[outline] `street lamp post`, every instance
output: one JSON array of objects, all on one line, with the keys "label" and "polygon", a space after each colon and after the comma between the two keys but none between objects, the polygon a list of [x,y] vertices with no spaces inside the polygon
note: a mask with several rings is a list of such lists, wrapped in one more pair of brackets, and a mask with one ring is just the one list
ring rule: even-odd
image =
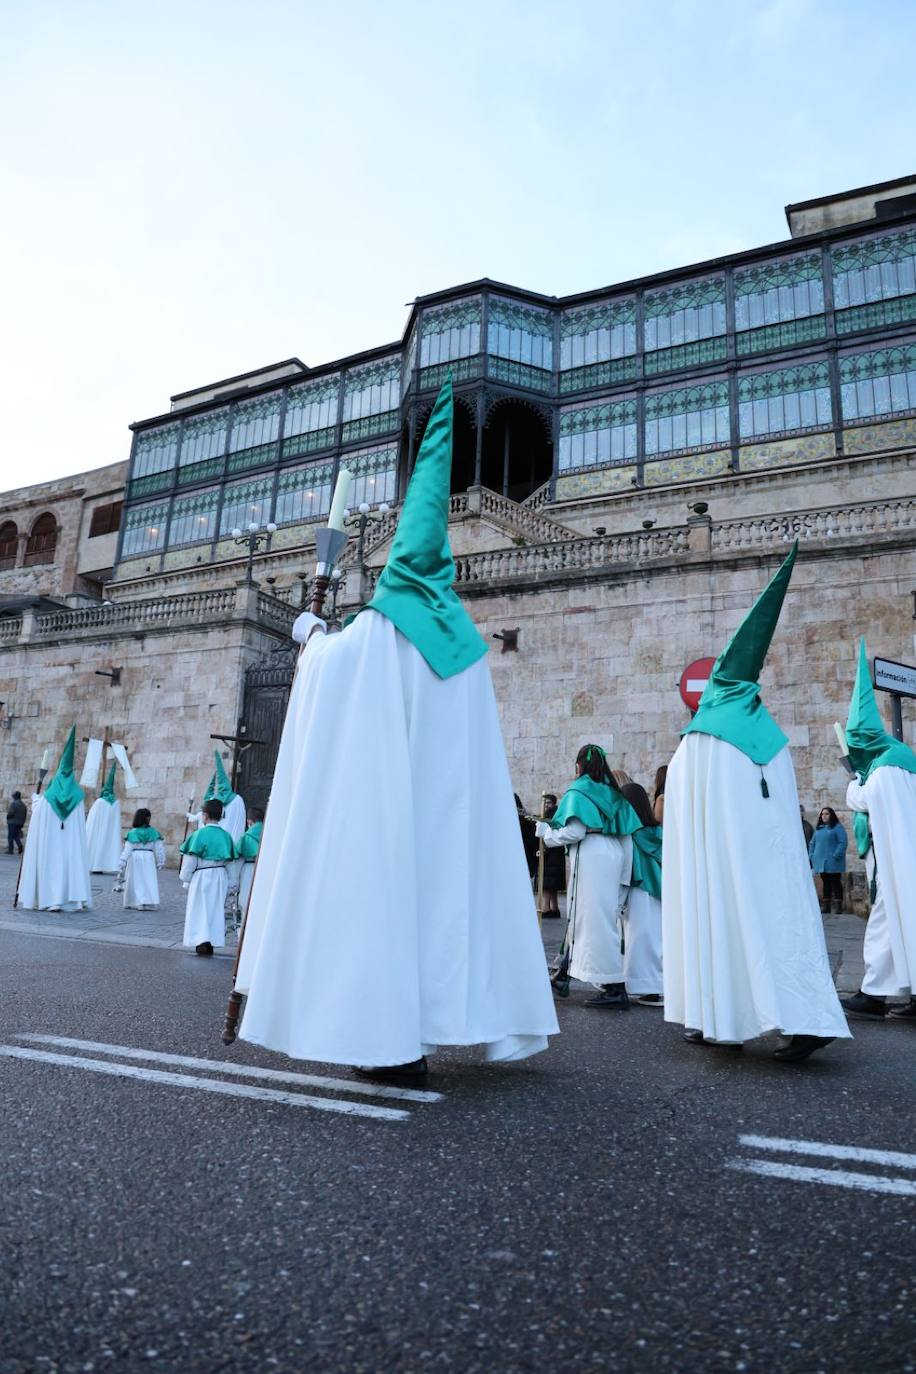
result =
[{"label": "street lamp post", "polygon": [[343,522],[345,527],[349,526],[357,531],[358,538],[357,549],[357,558],[360,574],[360,600],[365,601],[368,593],[367,580],[367,571],[365,559],[365,539],[367,530],[370,524],[383,519],[390,509],[388,502],[380,502],[376,511],[372,512],[368,502],[361,502],[354,513],[345,509]]},{"label": "street lamp post", "polygon": [[256,521],[249,524],[245,533],[238,527],[232,529],[231,533],[235,543],[242,547],[247,547],[248,551],[246,574],[246,585],[253,586],[253,560],[255,552],[262,546],[277,529],[277,525],[272,521],[267,523],[262,531]]}]

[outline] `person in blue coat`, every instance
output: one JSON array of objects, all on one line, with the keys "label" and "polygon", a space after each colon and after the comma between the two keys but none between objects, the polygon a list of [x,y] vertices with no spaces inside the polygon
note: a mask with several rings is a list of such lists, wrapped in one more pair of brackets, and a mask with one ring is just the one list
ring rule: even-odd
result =
[{"label": "person in blue coat", "polygon": [[843,877],[846,867],[847,834],[832,807],[824,807],[820,813],[817,825],[809,843],[809,855],[813,871],[821,876],[823,888],[821,903],[822,914],[830,914],[832,902],[834,914],[842,912],[843,894]]}]

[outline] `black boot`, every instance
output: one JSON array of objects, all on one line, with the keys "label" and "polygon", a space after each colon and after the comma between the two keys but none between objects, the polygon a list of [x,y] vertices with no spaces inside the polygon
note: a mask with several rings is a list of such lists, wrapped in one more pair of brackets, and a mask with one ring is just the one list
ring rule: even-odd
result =
[{"label": "black boot", "polygon": [[370,1067],[354,1067],[352,1071],[358,1077],[375,1082],[410,1087],[423,1087],[427,1081],[428,1073],[428,1064],[425,1055],[420,1058],[402,1065]]},{"label": "black boot", "polygon": [[897,1020],[907,1020],[916,1023],[916,998],[911,998],[909,1003],[893,1007],[889,1009],[889,1016]]},{"label": "black boot", "polygon": [[884,997],[875,997],[860,991],[852,996],[841,1000],[841,1005],[847,1017],[866,1019],[884,1019],[887,1009]]},{"label": "black boot", "polygon": [[196,955],[203,957],[209,957],[213,955],[214,951],[212,943],[208,941],[198,944],[195,948]]},{"label": "black boot", "polygon": [[811,1035],[795,1034],[790,1036],[786,1044],[781,1046],[774,1051],[773,1056],[777,1061],[790,1063],[801,1062],[817,1050],[831,1043],[835,1037],[820,1037]]},{"label": "black boot", "polygon": [[629,1000],[624,983],[603,985],[601,993],[585,1001],[584,1005],[588,1007],[619,1010],[629,1010]]}]

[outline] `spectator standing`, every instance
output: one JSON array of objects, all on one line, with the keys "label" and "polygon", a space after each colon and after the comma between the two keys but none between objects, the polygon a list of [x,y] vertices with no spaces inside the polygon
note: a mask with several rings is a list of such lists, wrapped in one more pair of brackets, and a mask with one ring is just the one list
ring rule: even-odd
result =
[{"label": "spectator standing", "polygon": [[[560,914],[557,894],[566,890],[566,848],[545,846],[543,886],[541,913],[542,918],[558,918]],[[553,819],[557,809],[557,795],[548,793],[544,795],[544,814],[546,819]]]},{"label": "spectator standing", "polygon": [[535,834],[535,822],[528,815],[518,794],[514,794],[514,798],[519,821],[520,830],[529,877],[533,879],[537,870],[538,860],[538,846]]},{"label": "spectator standing", "polygon": [[7,813],[8,844],[7,853],[12,855],[16,845],[19,855],[23,853],[22,833],[27,817],[27,809],[19,791],[14,791]]},{"label": "spectator standing", "polygon": [[803,804],[800,804],[800,818],[806,846],[810,846],[811,839],[814,833],[814,828],[806,818]]},{"label": "spectator standing", "polygon": [[830,914],[832,902],[834,914],[842,912],[843,894],[843,876],[846,866],[847,835],[832,806],[821,809],[817,826],[809,843],[809,856],[814,872],[821,876],[823,887],[821,902],[821,914]]},{"label": "spectator standing", "polygon": [[664,803],[664,794],[668,769],[668,765],[662,765],[657,769],[655,777],[653,801],[653,814],[657,825],[663,825]]}]

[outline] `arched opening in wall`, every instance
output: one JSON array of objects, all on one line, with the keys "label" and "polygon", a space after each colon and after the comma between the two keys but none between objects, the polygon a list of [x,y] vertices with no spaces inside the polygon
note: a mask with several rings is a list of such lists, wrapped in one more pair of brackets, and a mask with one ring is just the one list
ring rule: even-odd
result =
[{"label": "arched opening in wall", "polygon": [[24,559],[24,566],[30,566],[53,563],[55,556],[58,532],[56,519],[53,514],[45,512],[35,520],[27,541]]},{"label": "arched opening in wall", "polygon": [[18,539],[18,529],[14,521],[7,521],[0,525],[0,571],[15,567],[16,562]]},{"label": "arched opening in wall", "polygon": [[[472,401],[456,396],[454,410],[453,451],[450,488],[452,494],[465,492],[473,483],[475,470],[476,426]],[[429,414],[425,414],[419,422],[417,428],[417,454],[428,423]]]},{"label": "arched opening in wall", "polygon": [[548,423],[534,408],[520,401],[507,399],[498,401],[490,411],[484,430],[481,485],[509,497],[516,502],[522,501],[550,479],[552,471],[552,446]]}]

